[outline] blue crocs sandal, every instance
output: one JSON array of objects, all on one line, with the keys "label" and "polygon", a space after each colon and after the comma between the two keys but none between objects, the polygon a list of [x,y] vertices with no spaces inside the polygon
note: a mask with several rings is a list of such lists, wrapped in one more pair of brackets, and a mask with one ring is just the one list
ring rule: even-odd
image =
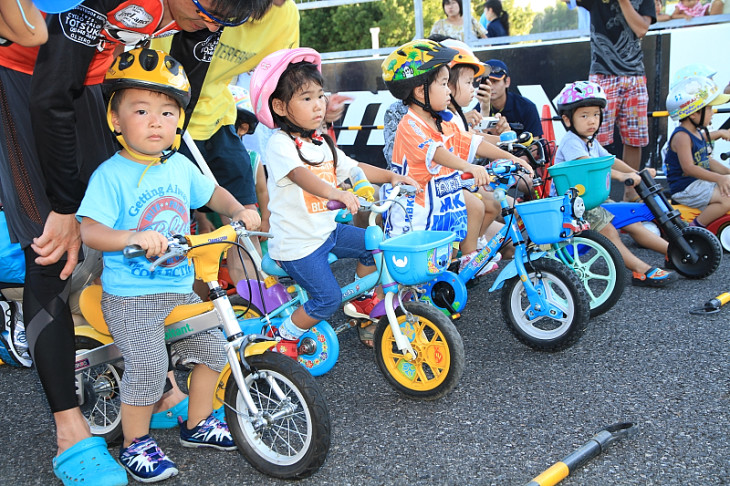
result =
[{"label": "blue crocs sandal", "polygon": [[105,440],[100,437],[90,437],[79,442],[53,459],[53,472],[62,481],[65,486],[77,486],[81,484],[92,484],[100,486],[123,486],[128,484],[127,474],[123,467],[113,459],[108,450]]},{"label": "blue crocs sandal", "polygon": [[[168,429],[176,427],[178,424],[178,417],[181,417],[183,421],[186,421],[188,417],[188,404],[189,400],[187,396],[185,399],[173,407],[167,410],[153,414],[151,418],[150,427],[152,429]],[[225,418],[224,405],[213,411],[213,415],[221,421],[225,421],[224,416]]]},{"label": "blue crocs sandal", "polygon": [[178,420],[179,415],[183,420],[187,420],[189,400],[187,396],[186,398],[173,407],[164,411],[152,414],[150,425],[150,429],[168,429],[176,427],[178,424]]}]

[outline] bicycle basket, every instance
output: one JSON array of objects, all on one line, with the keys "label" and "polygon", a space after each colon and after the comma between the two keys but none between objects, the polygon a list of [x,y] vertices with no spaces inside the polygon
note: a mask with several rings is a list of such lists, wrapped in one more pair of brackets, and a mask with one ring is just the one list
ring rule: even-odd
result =
[{"label": "bicycle basket", "polygon": [[571,187],[575,187],[578,191],[578,195],[583,198],[586,210],[596,208],[606,200],[609,194],[611,184],[610,173],[615,157],[614,155],[601,157],[582,159],[565,162],[552,166],[548,170],[553,179],[558,194],[563,194]]},{"label": "bicycle basket", "polygon": [[568,239],[572,233],[563,229],[564,212],[571,209],[564,206],[564,197],[551,197],[549,198],[525,202],[516,204],[516,210],[523,222],[527,231],[530,240],[537,245],[556,243]]},{"label": "bicycle basket", "polygon": [[405,285],[416,285],[430,281],[447,268],[451,259],[452,243],[457,236],[451,231],[435,231],[417,230],[385,240],[380,245],[389,272],[395,281]]}]

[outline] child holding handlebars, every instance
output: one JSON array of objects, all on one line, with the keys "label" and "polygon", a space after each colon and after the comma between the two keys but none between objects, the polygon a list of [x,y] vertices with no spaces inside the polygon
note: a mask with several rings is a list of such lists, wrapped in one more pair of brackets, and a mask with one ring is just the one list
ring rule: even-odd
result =
[{"label": "child holding handlebars", "polygon": [[665,162],[667,167],[667,181],[674,201],[703,211],[689,224],[704,227],[730,211],[730,169],[710,156],[712,141],[722,138],[730,141],[730,130],[726,129],[712,131],[708,130],[713,114],[713,107],[730,102],[730,94],[723,94],[711,78],[692,76],[679,81],[670,87],[666,102],[667,108],[672,119],[679,122],[679,126],[672,133]]},{"label": "child holding handlebars", "polygon": [[[270,231],[274,236],[269,242],[269,255],[309,294],[309,300],[284,321],[273,333],[279,340],[276,350],[296,359],[299,338],[310,328],[322,320],[328,319],[339,307],[342,299],[339,285],[328,264],[329,252],[340,258],[358,258],[356,276],[361,277],[372,273],[376,269],[371,253],[365,249],[364,229],[335,222],[336,213],[327,209],[327,200],[341,201],[352,214],[358,213],[359,202],[355,194],[340,190],[336,186],[352,176],[353,169],[359,168],[370,181],[378,183],[403,183],[418,186],[414,180],[370,165],[356,162],[337,149],[329,136],[319,133],[327,105],[321,72],[320,54],[311,48],[282,49],[263,59],[251,77],[250,92],[255,114],[260,122],[271,129],[278,128],[270,138],[266,150],[267,185],[269,194]],[[367,317],[379,300],[372,294],[362,299],[349,302],[345,307],[345,313],[352,317]],[[372,328],[359,336],[366,345],[372,346]]]},{"label": "child holding handlebars", "polygon": [[[464,199],[461,181],[461,171],[474,175],[474,185],[483,186],[488,183],[488,174],[484,167],[470,163],[477,156],[493,159],[507,159],[524,166],[531,175],[533,171],[526,162],[484,140],[481,136],[461,130],[457,124],[445,120],[442,115],[451,100],[449,85],[449,65],[460,51],[429,40],[415,40],[398,47],[382,62],[383,80],[393,96],[403,101],[409,108],[397,127],[392,156],[392,168],[396,173],[411,176],[425,188],[424,192],[408,199],[406,211],[391,210],[387,231],[391,234],[400,234],[410,228],[455,231],[462,254],[460,268],[464,267],[476,256],[478,238],[483,232],[484,205],[475,198]],[[486,274],[492,267],[485,265],[477,275]]]},{"label": "child holding handlebars", "polygon": [[[566,85],[554,100],[557,110],[568,130],[559,145],[555,158],[555,165],[567,161],[611,155],[595,139],[603,118],[603,110],[607,102],[606,96],[600,85],[590,81],[578,81]],[[636,286],[663,287],[677,279],[676,274],[657,267],[652,267],[633,254],[623,243],[618,232],[611,222],[613,215],[600,206],[586,212],[585,216],[592,228],[607,237],[618,249],[624,261],[625,266],[633,271],[632,284]],[[645,229],[641,223],[633,223],[622,228],[642,245],[666,255],[668,244],[665,240]],[[619,159],[615,159],[611,172],[611,178],[622,181],[630,178],[637,185],[641,180],[635,170]]]},{"label": "child holding handlebars", "polygon": [[[148,433],[153,406],[161,397],[168,367],[168,355],[165,343],[164,320],[174,307],[201,301],[191,290],[194,277],[193,269],[185,259],[169,259],[153,273],[148,272],[149,262],[146,258],[126,259],[122,251],[129,245],[139,245],[150,259],[165,253],[170,235],[189,233],[189,209],[206,206],[256,229],[260,222],[257,212],[245,208],[227,191],[203,176],[191,162],[177,152],[184,119],[184,110],[190,99],[190,86],[182,66],[165,52],[148,49],[134,49],[119,56],[108,71],[103,85],[110,97],[107,115],[109,123],[123,149],[98,167],[92,176],[76,217],[81,221],[81,239],[90,247],[103,251],[104,269],[101,277],[103,290],[102,310],[112,336],[124,359],[125,370],[121,383],[123,441],[118,459],[134,479],[144,482],[160,481],[178,474],[178,469]],[[222,450],[236,450],[227,425],[212,416],[213,398],[218,377],[226,362],[223,335],[218,328],[182,340],[172,345],[172,362],[193,366],[189,390],[188,420],[180,424],[180,443],[186,447],[210,447]]]}]

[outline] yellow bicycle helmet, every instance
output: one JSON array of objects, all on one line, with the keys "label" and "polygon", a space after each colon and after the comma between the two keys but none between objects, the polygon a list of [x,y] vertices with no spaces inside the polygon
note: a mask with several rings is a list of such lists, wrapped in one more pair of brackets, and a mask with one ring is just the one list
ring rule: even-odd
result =
[{"label": "yellow bicycle helmet", "polygon": [[[175,140],[172,146],[172,154],[179,148],[185,119],[185,109],[190,101],[191,95],[190,83],[181,64],[165,52],[146,48],[137,48],[121,54],[113,62],[107,73],[102,87],[109,99],[107,110],[107,119],[109,127],[115,134],[117,139],[125,149],[130,150],[123,138],[122,134],[115,132],[112,122],[111,110],[112,100],[115,93],[120,90],[130,88],[144,89],[164,93],[175,99],[180,106],[180,113]],[[155,161],[159,159],[135,154],[139,158]]]},{"label": "yellow bicycle helmet", "polygon": [[449,64],[459,53],[456,49],[449,48],[430,40],[418,39],[409,42],[394,50],[381,64],[382,76],[386,86],[393,96],[404,101],[416,86],[425,85],[429,73]]}]

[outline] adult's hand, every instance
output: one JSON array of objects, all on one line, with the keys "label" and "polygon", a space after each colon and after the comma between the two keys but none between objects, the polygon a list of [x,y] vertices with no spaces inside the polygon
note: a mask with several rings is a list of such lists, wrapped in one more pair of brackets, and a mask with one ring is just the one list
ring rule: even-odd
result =
[{"label": "adult's hand", "polygon": [[42,236],[34,238],[31,248],[40,256],[34,261],[39,265],[49,265],[57,262],[67,253],[67,261],[60,275],[61,280],[69,278],[78,262],[78,253],[81,247],[80,226],[74,214],[61,214],[51,211],[47,218]]},{"label": "adult's hand", "polygon": [[491,104],[491,96],[492,88],[491,83],[488,78],[483,77],[480,85],[476,92],[476,97],[480,103],[481,113],[485,116],[489,116]]},{"label": "adult's hand", "polygon": [[329,99],[325,116],[325,122],[330,123],[341,118],[343,113],[346,102],[354,99],[348,96],[337,94],[339,93],[334,93],[329,96]]}]

